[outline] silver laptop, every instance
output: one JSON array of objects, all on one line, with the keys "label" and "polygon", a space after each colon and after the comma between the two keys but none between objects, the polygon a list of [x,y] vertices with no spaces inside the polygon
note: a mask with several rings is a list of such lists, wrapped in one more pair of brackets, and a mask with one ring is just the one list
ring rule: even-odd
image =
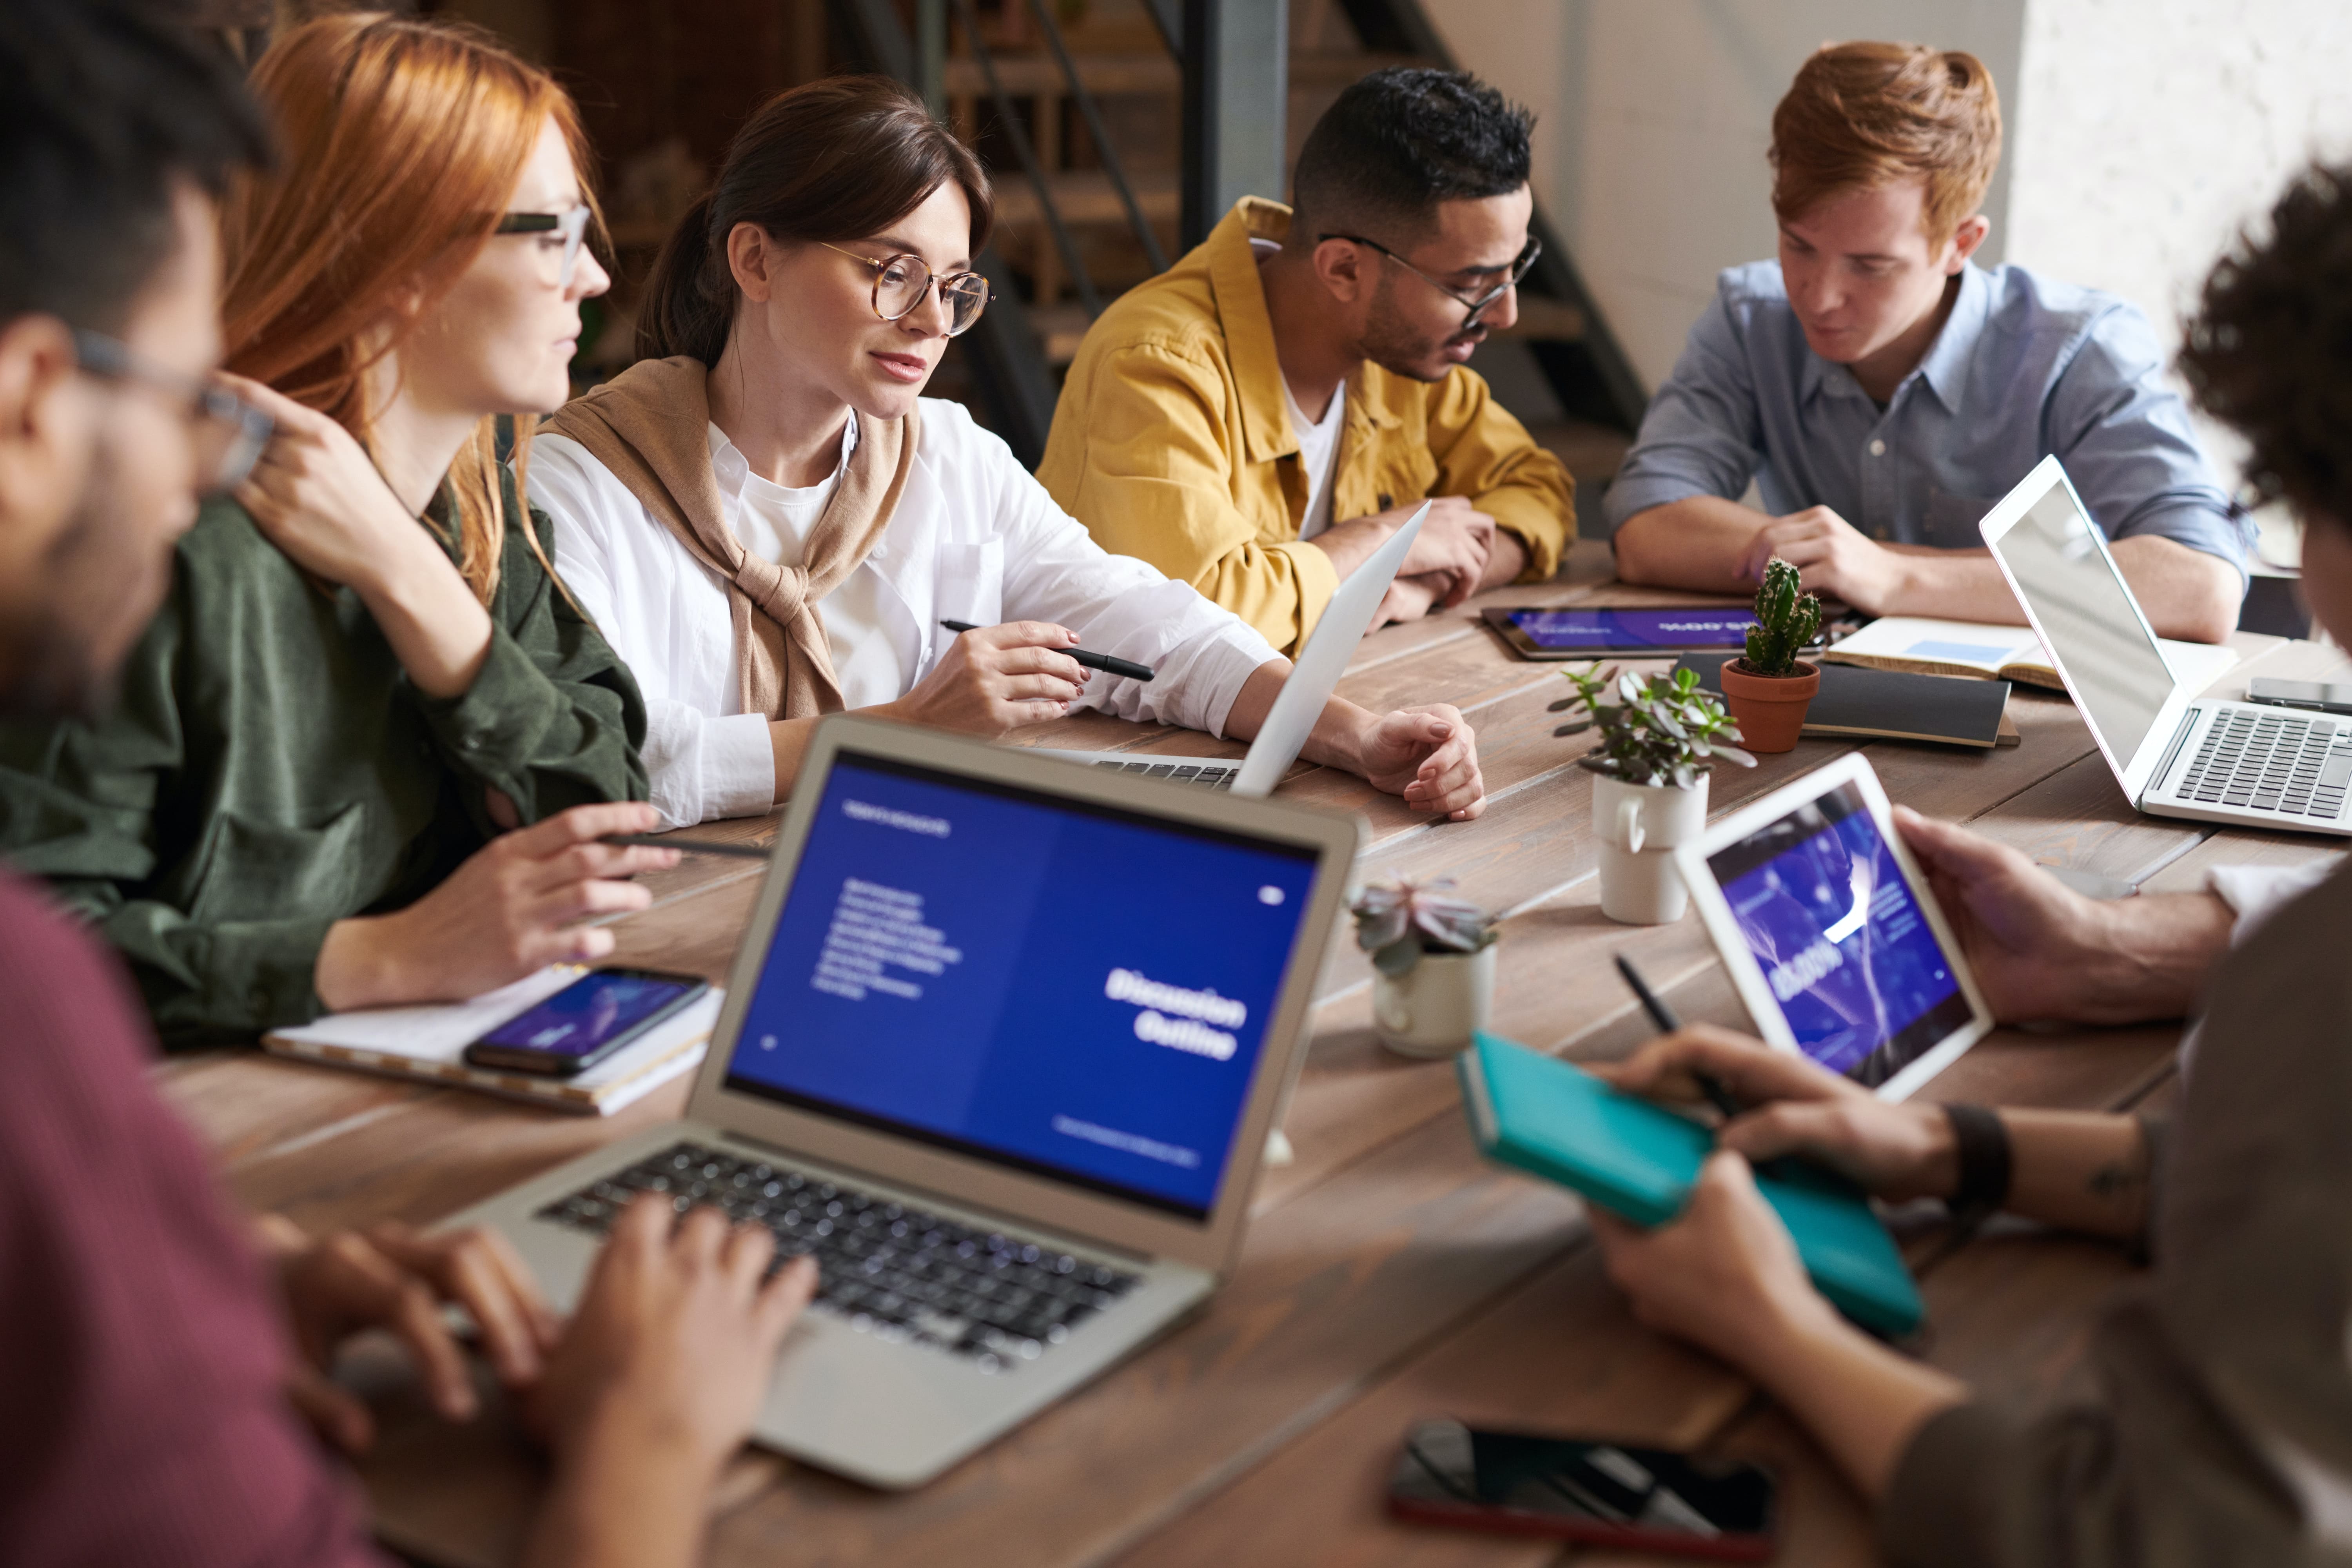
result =
[{"label": "silver laptop", "polygon": [[1297,760],[1418,533],[1430,506],[1426,501],[1399,530],[1340,584],[1309,637],[1253,743],[1237,765],[1232,759],[1155,754],[1142,756],[1083,750],[1032,748],[1033,754],[1086,763],[1101,769],[1202,785],[1254,797],[1269,795]]},{"label": "silver laptop", "polygon": [[2347,786],[2352,786],[2352,721],[2240,701],[2199,699],[2212,671],[2177,674],[2057,459],[2047,457],[1979,525],[1982,535],[2128,799],[2150,815],[2352,836],[2345,817]]},{"label": "silver laptop", "polygon": [[563,1309],[573,1305],[604,1229],[639,1192],[770,1226],[783,1254],[815,1253],[822,1268],[818,1300],[787,1342],[753,1436],[770,1447],[882,1488],[917,1485],[1096,1375],[1205,1300],[1235,1262],[1269,1128],[1297,1076],[1312,990],[1360,842],[1354,817],[1101,773],[913,728],[835,717],[815,731],[686,1116],[568,1163],[446,1222],[496,1226],[515,1242]]}]

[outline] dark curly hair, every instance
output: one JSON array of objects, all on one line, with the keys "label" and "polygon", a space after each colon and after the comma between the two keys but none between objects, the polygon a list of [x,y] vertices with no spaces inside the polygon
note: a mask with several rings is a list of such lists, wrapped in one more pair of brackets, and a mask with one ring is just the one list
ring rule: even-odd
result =
[{"label": "dark curly hair", "polygon": [[2199,312],[2189,324],[2179,366],[2200,405],[2249,442],[2244,478],[2255,501],[2284,500],[2303,515],[2352,530],[2352,166],[2314,165],[2296,177],[2272,210],[2267,237],[2242,236],[2214,268],[2204,285]]},{"label": "dark curly hair", "polygon": [[1296,214],[1290,243],[1312,248],[1319,234],[1345,229],[1404,239],[1424,232],[1439,202],[1507,195],[1528,183],[1533,115],[1469,73],[1423,68],[1391,68],[1373,72],[1348,87],[1311,130],[1298,157],[1293,182]]}]

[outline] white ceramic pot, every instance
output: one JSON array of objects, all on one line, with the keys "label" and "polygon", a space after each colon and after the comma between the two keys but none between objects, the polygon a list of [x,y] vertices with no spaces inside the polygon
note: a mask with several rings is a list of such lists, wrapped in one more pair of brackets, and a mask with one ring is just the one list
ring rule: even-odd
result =
[{"label": "white ceramic pot", "polygon": [[1485,1028],[1488,1022],[1494,979],[1496,943],[1469,953],[1423,953],[1411,971],[1397,978],[1375,970],[1373,984],[1374,1031],[1384,1045],[1402,1055],[1426,1058],[1454,1056],[1468,1047],[1473,1031]]},{"label": "white ceramic pot", "polygon": [[1592,804],[1594,829],[1599,839],[1602,911],[1608,918],[1623,923],[1655,924],[1678,921],[1687,910],[1688,895],[1671,859],[1674,848],[1702,835],[1706,820],[1708,775],[1701,773],[1692,789],[1636,784],[1595,773]]}]

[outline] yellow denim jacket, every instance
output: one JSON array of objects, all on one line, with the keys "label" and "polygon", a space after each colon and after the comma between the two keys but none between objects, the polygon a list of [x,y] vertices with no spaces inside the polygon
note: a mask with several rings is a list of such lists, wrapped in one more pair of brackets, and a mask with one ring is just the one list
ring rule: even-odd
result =
[{"label": "yellow denim jacket", "polygon": [[[1115,301],[1088,331],[1066,378],[1037,479],[1107,551],[1139,557],[1237,614],[1282,651],[1294,652],[1318,619],[1339,582],[1328,554],[1298,536],[1309,499],[1251,237],[1280,240],[1289,226],[1288,207],[1245,196],[1192,253]],[[1551,577],[1573,527],[1572,481],[1563,466],[1494,399],[1481,377],[1459,365],[1434,384],[1392,375],[1368,362],[1349,381],[1333,482],[1333,521],[1343,521],[1433,496],[1464,496],[1521,540],[1528,553],[1528,583]]]}]

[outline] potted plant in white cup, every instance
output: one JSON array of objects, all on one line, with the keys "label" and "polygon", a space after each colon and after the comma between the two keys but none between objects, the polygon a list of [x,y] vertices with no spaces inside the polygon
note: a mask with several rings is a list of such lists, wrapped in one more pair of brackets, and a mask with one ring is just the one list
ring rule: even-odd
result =
[{"label": "potted plant in white cup", "polygon": [[[1718,697],[1699,688],[1697,673],[1685,668],[1658,679],[1592,667],[1562,671],[1577,694],[1550,705],[1554,712],[1581,709],[1584,714],[1554,731],[1562,737],[1598,728],[1600,742],[1578,764],[1594,773],[1592,825],[1601,841],[1601,911],[1622,923],[1657,924],[1679,920],[1687,908],[1687,893],[1672,864],[1672,849],[1699,836],[1706,821],[1708,774],[1718,761],[1752,768],[1756,759],[1737,743],[1742,738]],[[1602,700],[1613,687],[1619,701]]]},{"label": "potted plant in white cup", "polygon": [[1442,891],[1454,886],[1450,878],[1423,884],[1403,879],[1362,889],[1351,906],[1359,944],[1374,961],[1374,1030],[1383,1044],[1401,1054],[1421,1058],[1455,1055],[1469,1045],[1472,1034],[1487,1024],[1493,984],[1496,918],[1474,904]]}]

